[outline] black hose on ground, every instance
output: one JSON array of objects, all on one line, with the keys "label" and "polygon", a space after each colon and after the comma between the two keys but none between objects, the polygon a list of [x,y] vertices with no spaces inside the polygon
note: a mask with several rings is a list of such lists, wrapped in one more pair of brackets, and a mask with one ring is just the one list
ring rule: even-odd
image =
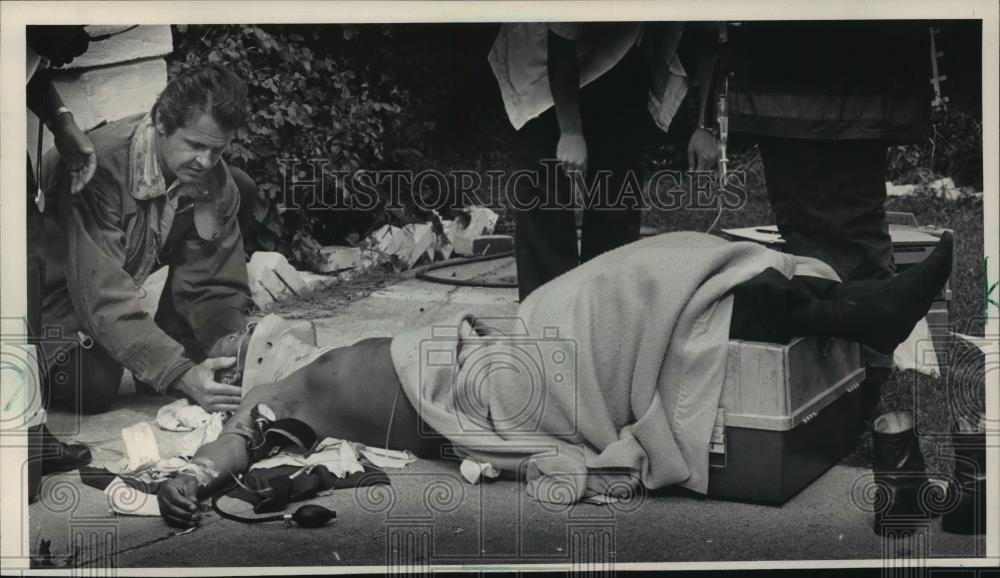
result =
[{"label": "black hose on ground", "polygon": [[[479,281],[467,279],[459,279],[429,275],[432,271],[479,262],[483,262],[513,256],[515,251],[508,251],[500,253],[473,257],[457,258],[422,266],[413,271],[415,278],[430,282],[465,287],[498,288],[518,288],[517,282],[505,282]],[[641,237],[655,236],[658,232],[640,233]]]},{"label": "black hose on ground", "polygon": [[502,253],[472,257],[452,259],[436,263],[425,265],[415,270],[415,278],[429,282],[466,287],[497,288],[517,288],[517,284],[512,282],[486,281],[479,281],[468,279],[460,279],[435,276],[429,273],[451,267],[459,266],[473,263],[484,262],[513,256],[514,251],[507,251]]}]

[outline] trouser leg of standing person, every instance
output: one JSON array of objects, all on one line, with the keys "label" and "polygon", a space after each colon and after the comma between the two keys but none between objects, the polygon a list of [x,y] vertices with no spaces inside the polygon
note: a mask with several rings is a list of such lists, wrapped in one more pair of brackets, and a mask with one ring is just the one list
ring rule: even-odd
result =
[{"label": "trouser leg of standing person", "polygon": [[[843,281],[879,280],[891,277],[895,271],[885,208],[886,143],[878,140],[820,140],[773,138],[760,138],[759,143],[771,205],[788,251],[794,254],[818,258],[833,267]],[[889,378],[893,365],[892,356],[864,348],[864,360],[868,374],[864,389],[867,407],[873,409],[878,402],[882,383]]]},{"label": "trouser leg of standing person", "polygon": [[509,204],[514,211],[515,231],[515,256],[520,300],[522,301],[533,291],[550,280],[575,267],[579,262],[573,197],[568,180],[554,164],[542,165],[542,160],[554,160],[559,136],[559,127],[554,111],[550,109],[524,126],[517,134],[517,155],[519,172],[512,175],[515,180],[511,192],[514,196],[513,202]]},{"label": "trouser leg of standing person", "polygon": [[[37,498],[41,477],[45,474],[76,469],[90,462],[92,453],[86,446],[75,444],[65,444],[50,433],[44,422],[44,410],[37,407],[37,413],[43,416],[27,416],[31,421],[42,421],[28,428],[28,479],[27,496],[30,504]],[[45,276],[45,239],[44,220],[34,200],[37,187],[29,156],[27,164],[26,232],[27,314],[27,330],[32,341],[41,342],[43,338],[41,323],[42,299]],[[29,394],[44,400],[43,365],[42,351],[36,351],[37,358],[36,379],[26,382],[27,387],[33,386],[40,389]]]},{"label": "trouser leg of standing person", "polygon": [[[38,339],[41,335],[41,301],[44,284],[44,258],[42,254],[45,238],[43,227],[44,223],[41,214],[35,205],[33,198],[37,186],[32,173],[30,156],[27,163],[27,199],[26,234],[27,251],[26,258],[27,284],[27,327],[30,338]],[[29,442],[28,485],[27,492],[29,503],[35,501],[41,477],[42,448],[40,442],[42,423],[29,429]],[[36,375],[41,376],[42,372],[40,364],[38,368],[28,368],[37,370]],[[41,387],[41,380],[36,380],[37,387]],[[42,392],[30,392],[38,395]]]},{"label": "trouser leg of standing person", "polygon": [[[649,75],[640,49],[633,47],[613,69],[587,87],[581,107],[581,113],[589,155],[588,185],[599,193],[595,205],[584,208],[580,249],[580,263],[585,262],[603,253],[640,239],[642,182],[638,171],[644,132],[650,124],[646,110]],[[602,170],[608,176],[606,181],[601,178]],[[595,188],[595,181],[604,184]]]},{"label": "trouser leg of standing person", "polygon": [[601,254],[637,240],[640,236],[641,220],[641,187],[637,172],[633,172],[633,178],[628,173],[635,170],[626,159],[626,155],[599,149],[592,158],[595,166],[594,175],[601,171],[608,171],[608,177],[604,184],[597,187],[607,190],[598,193],[603,197],[596,202],[596,206],[586,207],[583,212],[582,235],[580,245],[580,263],[585,262]]},{"label": "trouser leg of standing person", "polygon": [[[550,165],[546,171],[539,165],[540,159],[554,159],[560,135],[558,123],[554,110],[550,109],[524,126],[518,134],[517,142],[521,168],[536,171],[537,187],[520,178],[515,191],[521,208],[536,198],[542,205],[532,210],[515,210],[515,250],[518,272],[519,295],[522,301],[537,287],[597,255],[638,239],[641,219],[640,207],[627,207],[617,203],[627,171],[638,164],[640,136],[646,117],[645,107],[647,74],[640,50],[634,46],[611,70],[580,90],[581,120],[588,149],[588,170],[586,186],[600,196],[592,200],[584,199],[583,235],[578,250],[574,204],[576,197],[569,181],[558,168]],[[596,188],[595,182],[601,182],[601,171],[610,171],[610,178],[606,185]],[[587,206],[593,203],[600,207]]]}]

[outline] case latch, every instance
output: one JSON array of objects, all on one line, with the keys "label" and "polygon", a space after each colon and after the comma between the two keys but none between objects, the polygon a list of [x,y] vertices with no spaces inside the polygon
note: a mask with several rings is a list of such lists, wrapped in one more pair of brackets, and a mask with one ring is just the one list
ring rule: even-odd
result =
[{"label": "case latch", "polygon": [[710,440],[709,451],[709,468],[725,468],[727,463],[726,456],[726,436],[725,427],[726,425],[724,408],[718,408],[717,413]]}]

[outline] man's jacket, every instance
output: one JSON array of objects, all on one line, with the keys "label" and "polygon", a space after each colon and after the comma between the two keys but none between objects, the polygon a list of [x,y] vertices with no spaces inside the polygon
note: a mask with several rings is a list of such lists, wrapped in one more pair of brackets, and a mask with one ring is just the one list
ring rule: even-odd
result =
[{"label": "man's jacket", "polygon": [[[63,338],[72,341],[80,331],[94,340],[140,380],[163,392],[199,360],[189,359],[183,346],[163,330],[143,308],[145,293],[141,285],[152,272],[164,265],[170,268],[159,309],[172,308],[180,319],[179,324],[207,351],[220,336],[242,329],[249,295],[245,254],[237,217],[240,195],[223,160],[198,184],[177,184],[166,191],[156,162],[150,116],[139,114],[106,125],[88,133],[97,151],[98,167],[94,178],[79,195],[68,195],[66,172],[55,150],[45,157],[42,181],[52,205],[45,211],[47,272],[43,309],[44,326],[61,328]],[[50,365],[60,348],[49,346],[45,352]],[[150,181],[148,173],[160,179]]]},{"label": "man's jacket", "polygon": [[810,139],[876,139],[900,143],[921,141],[929,137],[930,125],[931,78],[928,27],[927,23],[900,21],[786,21],[782,22],[747,22],[729,27],[729,41],[722,61],[730,78],[729,119],[731,131],[767,136]]}]

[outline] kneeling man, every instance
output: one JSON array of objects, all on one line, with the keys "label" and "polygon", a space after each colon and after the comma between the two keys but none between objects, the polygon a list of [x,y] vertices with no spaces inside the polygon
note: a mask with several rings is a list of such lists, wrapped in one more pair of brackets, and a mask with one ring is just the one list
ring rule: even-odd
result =
[{"label": "kneeling man", "polygon": [[[222,361],[205,358],[218,337],[242,328],[249,294],[241,226],[247,226],[257,191],[247,175],[222,161],[220,156],[249,115],[246,84],[224,66],[212,64],[182,73],[165,87],[150,113],[131,116],[95,129],[89,135],[97,152],[97,174],[78,195],[68,195],[68,169],[55,151],[46,158],[41,182],[52,202],[45,214],[47,278],[44,291],[43,326],[62,330],[58,343],[48,332],[45,352],[49,403],[86,413],[105,412],[117,397],[124,367],[130,370],[138,383],[161,393],[171,389],[187,395],[210,411],[236,410],[239,402],[239,388],[216,383],[212,377]],[[143,282],[160,266],[170,267],[155,319],[143,311]]]}]

